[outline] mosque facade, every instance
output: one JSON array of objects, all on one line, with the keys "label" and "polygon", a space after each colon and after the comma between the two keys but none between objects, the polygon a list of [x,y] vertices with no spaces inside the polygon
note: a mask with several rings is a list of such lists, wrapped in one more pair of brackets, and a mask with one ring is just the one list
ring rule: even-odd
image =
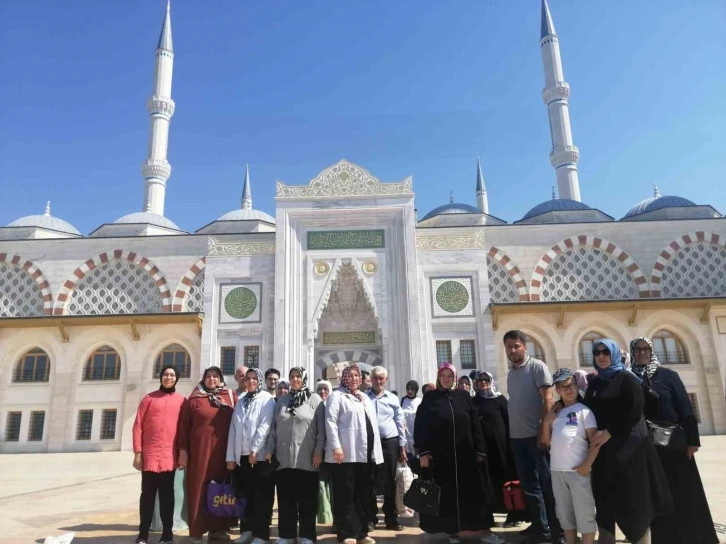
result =
[{"label": "mosque facade", "polygon": [[438,362],[450,362],[467,374],[471,369],[490,370],[505,392],[508,367],[501,340],[507,329],[521,329],[529,336],[528,351],[552,368],[592,368],[592,341],[610,336],[624,347],[636,336],[653,337],[661,363],[679,372],[695,406],[702,434],[726,433],[726,220],[713,207],[655,191],[618,220],[581,202],[577,166],[580,152],[573,142],[568,109],[569,87],[564,78],[557,35],[547,3],[543,0],[540,44],[545,76],[543,95],[552,133],[551,159],[559,195],[539,204],[511,225],[489,214],[485,180],[478,160],[472,179],[476,204],[449,202],[417,218],[413,179],[385,180],[347,160],[340,160],[303,185],[277,182],[275,217],[253,208],[250,170],[246,172],[240,206],[193,233],[184,232],[164,214],[166,184],[171,175],[166,148],[175,105],[171,97],[174,54],[168,6],[155,56],[156,76],[147,106],[150,116],[149,154],[143,165],[144,209],[103,225],[86,236],[46,208],[45,214],[21,218],[0,229],[0,453],[129,450],[135,410],[144,394],[157,388],[159,368],[170,361],[178,367],[180,392],[189,394],[206,366],[219,365],[230,380],[236,366],[276,367],[285,375],[292,366],[304,365],[315,378],[334,377],[345,362],[387,366],[392,388],[403,392],[406,381],[433,382]]}]

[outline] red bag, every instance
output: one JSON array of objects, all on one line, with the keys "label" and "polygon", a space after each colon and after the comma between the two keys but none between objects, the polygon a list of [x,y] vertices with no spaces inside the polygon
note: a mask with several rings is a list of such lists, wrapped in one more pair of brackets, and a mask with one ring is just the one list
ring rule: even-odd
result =
[{"label": "red bag", "polygon": [[505,506],[508,511],[520,511],[526,509],[525,497],[519,481],[509,481],[504,484],[503,489],[503,497]]}]

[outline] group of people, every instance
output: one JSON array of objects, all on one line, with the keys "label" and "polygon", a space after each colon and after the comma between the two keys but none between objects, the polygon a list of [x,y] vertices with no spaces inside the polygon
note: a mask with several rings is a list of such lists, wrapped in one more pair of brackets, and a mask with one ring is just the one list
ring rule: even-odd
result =
[{"label": "group of people", "polygon": [[[526,334],[511,330],[503,336],[506,354],[511,364],[507,377],[508,398],[498,391],[492,373],[476,372],[458,379],[456,368],[447,362],[439,366],[436,383],[424,384],[420,398],[418,382],[408,381],[404,398],[387,389],[389,375],[384,367],[374,367],[367,377],[355,363],[344,368],[337,388],[322,380],[311,391],[306,369],[294,366],[284,381],[276,369],[237,368],[237,390],[228,389],[219,367],[209,367],[188,399],[175,392],[177,374],[172,366],[162,368],[159,388],[142,399],[134,426],[134,466],[143,473],[138,544],[147,543],[157,492],[163,529],[160,544],[173,542],[174,470],[185,469],[185,497],[190,538],[197,544],[207,532],[210,539],[229,540],[228,530],[239,522],[240,535],[235,544],[264,544],[269,540],[276,489],[280,544],[313,544],[320,507],[332,507],[332,522],[338,541],[347,544],[375,544],[369,535],[381,520],[387,530],[401,531],[396,504],[396,472],[401,465],[410,465],[418,477],[431,480],[441,489],[438,515],[419,514],[420,527],[425,533],[446,533],[452,542],[462,537],[479,537],[485,544],[499,544],[505,541],[490,529],[495,526],[493,514],[506,512],[504,486],[518,479],[527,507],[525,512],[510,512],[504,525],[515,528],[525,519],[532,524],[523,531],[527,543],[549,542],[575,544],[579,531],[584,544],[593,542],[597,531],[600,543],[614,543],[616,523],[631,543],[718,543],[694,456],[700,445],[697,424],[690,401],[678,374],[660,365],[650,340],[641,337],[631,342],[632,366],[627,370],[617,343],[604,338],[593,345],[594,371],[588,375],[561,368],[552,376],[544,363],[527,355]],[[205,509],[207,483],[223,481],[232,473],[236,494],[247,500],[243,519],[213,517]],[[687,443],[687,451],[653,444],[647,422],[678,425]],[[377,496],[383,496],[382,519],[378,518]]]}]

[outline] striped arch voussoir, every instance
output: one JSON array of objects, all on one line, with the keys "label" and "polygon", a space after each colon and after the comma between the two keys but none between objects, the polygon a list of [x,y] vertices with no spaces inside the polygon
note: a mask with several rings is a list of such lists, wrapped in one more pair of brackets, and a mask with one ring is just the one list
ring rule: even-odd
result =
[{"label": "striped arch voussoir", "polygon": [[541,301],[541,288],[544,275],[551,262],[562,253],[576,247],[586,247],[606,252],[619,261],[630,274],[638,288],[640,298],[650,298],[650,292],[648,282],[639,265],[622,248],[603,238],[584,235],[579,235],[565,239],[556,244],[541,257],[534,270],[530,286],[530,297],[533,302]]},{"label": "striped arch voussoir", "polygon": [[70,298],[71,293],[75,288],[80,280],[90,271],[99,266],[117,260],[126,260],[142,268],[151,275],[159,290],[162,298],[162,312],[171,312],[171,295],[166,279],[159,269],[151,260],[136,253],[119,249],[115,249],[99,255],[86,261],[78,267],[64,283],[57,296],[52,315],[61,315],[65,313],[67,303]]},{"label": "striped arch voussoir", "polygon": [[516,288],[518,289],[519,297],[520,302],[530,302],[530,295],[527,288],[527,283],[520,270],[506,254],[496,247],[492,246],[487,255],[504,267],[512,279]]},{"label": "striped arch voussoir", "polygon": [[698,231],[686,234],[672,241],[664,247],[656,260],[651,276],[651,297],[661,297],[661,284],[663,272],[669,260],[682,248],[690,244],[698,242],[703,242],[726,247],[726,236],[703,231]]},{"label": "striped arch voussoir", "polygon": [[9,265],[20,268],[29,273],[40,289],[43,299],[43,315],[52,315],[53,299],[49,283],[45,276],[42,272],[33,262],[16,255],[4,253],[0,253],[0,263],[6,263]]},{"label": "striped arch voussoir", "polygon": [[184,301],[196,276],[203,271],[206,265],[206,257],[203,257],[196,262],[184,275],[178,285],[173,298],[172,307],[172,312],[182,312],[183,310]]}]

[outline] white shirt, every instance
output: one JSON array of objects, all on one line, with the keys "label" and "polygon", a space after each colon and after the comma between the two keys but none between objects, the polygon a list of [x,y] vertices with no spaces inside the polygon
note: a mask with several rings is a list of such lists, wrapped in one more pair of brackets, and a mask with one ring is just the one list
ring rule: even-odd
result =
[{"label": "white shirt", "polygon": [[570,406],[564,406],[554,421],[550,448],[551,464],[551,471],[573,471],[586,459],[589,446],[586,429],[597,429],[596,419],[591,410],[582,403],[578,402]]},{"label": "white shirt", "polygon": [[344,451],[344,463],[355,462],[368,463],[368,441],[366,425],[366,414],[370,422],[374,433],[373,460],[377,465],[383,463],[383,458],[378,425],[373,405],[367,395],[359,392],[358,400],[354,400],[351,395],[339,390],[335,390],[328,399],[326,409],[326,433],[325,462],[334,464],[334,450],[340,448]]},{"label": "white shirt", "polygon": [[418,397],[413,398],[405,397],[402,402],[402,410],[404,415],[405,423],[406,451],[411,454],[415,453],[414,448],[413,434],[416,414],[418,408],[421,403],[422,399]]},{"label": "white shirt", "polygon": [[228,438],[226,461],[232,461],[239,463],[240,457],[247,456],[254,451],[257,461],[264,461],[266,450],[265,444],[269,432],[274,414],[275,400],[267,391],[261,391],[251,400],[247,409],[244,408],[244,396],[239,398],[232,417]]}]

